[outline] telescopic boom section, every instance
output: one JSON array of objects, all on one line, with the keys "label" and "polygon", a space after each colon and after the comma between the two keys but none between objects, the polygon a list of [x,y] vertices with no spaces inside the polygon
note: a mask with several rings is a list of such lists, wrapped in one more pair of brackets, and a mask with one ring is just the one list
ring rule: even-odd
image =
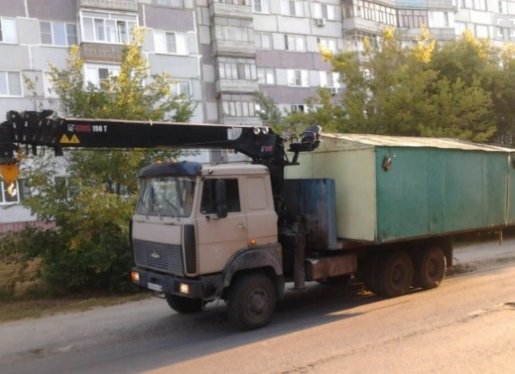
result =
[{"label": "telescopic boom section", "polygon": [[314,150],[318,146],[319,126],[310,126],[303,135],[301,142],[291,144],[289,149],[295,153],[294,162],[289,161],[284,150],[284,140],[266,127],[244,126],[234,126],[215,124],[205,124],[99,119],[59,118],[51,117],[52,111],[37,111],[18,112],[14,111],[8,112],[6,121],[0,124],[0,172],[8,184],[17,179],[18,167],[22,152],[22,145],[36,155],[38,146],[45,146],[53,148],[58,156],[64,148],[149,148],[166,147],[198,149],[231,149],[244,154],[251,158],[253,162],[268,166],[273,178],[277,184],[283,179],[284,166],[296,163],[298,152]]}]

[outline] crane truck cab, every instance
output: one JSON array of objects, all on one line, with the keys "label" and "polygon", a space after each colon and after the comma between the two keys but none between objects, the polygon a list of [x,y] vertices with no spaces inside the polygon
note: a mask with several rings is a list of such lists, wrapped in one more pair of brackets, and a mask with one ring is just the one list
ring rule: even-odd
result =
[{"label": "crane truck cab", "polygon": [[[215,165],[185,161],[154,164],[145,168],[140,172],[141,190],[136,210],[131,226],[131,236],[135,265],[131,273],[132,280],[138,285],[154,291],[164,296],[172,308],[181,313],[200,311],[206,302],[220,298],[228,299],[233,316],[244,327],[256,327],[268,320],[276,299],[282,291],[282,261],[281,248],[278,242],[277,214],[274,207],[270,175],[267,166],[240,163]],[[230,296],[234,289],[250,293],[247,298],[238,295]],[[249,278],[252,283],[259,283],[258,290],[248,289]],[[255,305],[249,310],[242,307],[241,302],[248,304],[248,300]]]}]

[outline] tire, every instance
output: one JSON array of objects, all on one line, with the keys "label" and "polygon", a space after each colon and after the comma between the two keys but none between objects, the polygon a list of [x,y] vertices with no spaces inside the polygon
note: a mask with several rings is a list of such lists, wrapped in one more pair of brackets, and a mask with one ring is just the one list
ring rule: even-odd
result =
[{"label": "tire", "polygon": [[274,284],[270,278],[264,274],[260,273],[253,273],[251,274],[245,274],[235,279],[229,291],[228,304],[228,310],[229,318],[236,327],[242,330],[250,330],[262,327],[266,325],[270,322],[276,303],[277,298]]},{"label": "tire", "polygon": [[423,289],[430,289],[438,287],[445,277],[446,265],[446,258],[442,249],[436,246],[432,246],[425,250],[422,257],[416,261],[415,278],[415,284]]},{"label": "tire", "polygon": [[166,294],[166,299],[168,304],[172,309],[181,314],[188,314],[200,312],[202,311],[204,304],[203,300],[197,299],[192,299],[170,294]]},{"label": "tire", "polygon": [[378,264],[379,268],[378,271],[377,288],[380,295],[388,297],[396,297],[408,293],[413,282],[414,270],[413,264],[411,258],[404,252],[394,252],[383,257]]}]

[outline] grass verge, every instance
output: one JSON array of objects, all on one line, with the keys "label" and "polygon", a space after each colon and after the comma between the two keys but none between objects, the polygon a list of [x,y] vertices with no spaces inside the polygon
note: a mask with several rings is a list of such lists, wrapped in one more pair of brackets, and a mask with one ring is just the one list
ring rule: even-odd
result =
[{"label": "grass verge", "polygon": [[0,302],[0,323],[3,322],[18,320],[26,318],[39,318],[45,316],[61,313],[76,312],[89,310],[96,307],[117,305],[132,301],[137,301],[150,297],[150,293],[140,293],[128,295],[114,295],[89,296],[81,298],[62,298],[50,299],[30,300],[10,301]]}]

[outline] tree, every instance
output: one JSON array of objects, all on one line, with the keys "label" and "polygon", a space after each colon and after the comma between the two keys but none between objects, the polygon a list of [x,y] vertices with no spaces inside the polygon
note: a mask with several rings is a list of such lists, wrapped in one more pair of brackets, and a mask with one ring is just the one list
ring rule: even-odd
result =
[{"label": "tree", "polygon": [[[24,202],[41,220],[55,219],[57,229],[46,233],[45,245],[40,246],[32,255],[43,256],[43,274],[54,290],[121,289],[129,286],[128,273],[132,260],[129,245],[128,224],[135,205],[137,188],[137,172],[141,166],[156,157],[170,157],[174,154],[166,150],[153,151],[131,150],[102,151],[80,150],[65,152],[68,163],[68,176],[55,181],[53,170],[57,170],[54,159],[40,158],[34,160],[35,166],[27,174],[30,185],[37,193]],[[85,118],[111,118],[135,120],[164,120],[167,116],[176,121],[187,121],[193,113],[194,105],[185,97],[171,97],[170,92],[171,77],[165,73],[149,77],[147,62],[141,52],[142,30],[136,30],[129,44],[123,47],[121,68],[118,76],[111,76],[98,87],[85,83],[83,75],[83,64],[78,46],[71,46],[65,70],[52,66],[50,75],[53,86],[61,101],[63,114]]]},{"label": "tree", "polygon": [[[335,72],[339,73],[344,90],[338,103],[331,102],[322,89],[316,99],[310,99],[315,105],[316,109],[304,115],[305,119],[310,120],[317,118],[322,126],[340,132],[349,132],[417,136],[445,136],[478,141],[490,141],[496,130],[493,115],[493,104],[490,93],[485,82],[489,82],[486,71],[483,76],[463,76],[470,68],[460,70],[456,67],[479,66],[486,47],[481,43],[474,44],[472,50],[476,51],[474,64],[467,60],[467,52],[458,54],[445,44],[439,47],[427,30],[422,30],[421,36],[414,46],[404,47],[395,29],[386,29],[381,40],[377,46],[372,45],[368,39],[364,39],[364,50],[360,52],[344,52],[334,55],[327,51],[323,51],[324,58],[331,63]],[[456,42],[457,50],[470,51],[470,40],[465,35],[462,40]],[[454,60],[456,66],[443,64]]]}]

